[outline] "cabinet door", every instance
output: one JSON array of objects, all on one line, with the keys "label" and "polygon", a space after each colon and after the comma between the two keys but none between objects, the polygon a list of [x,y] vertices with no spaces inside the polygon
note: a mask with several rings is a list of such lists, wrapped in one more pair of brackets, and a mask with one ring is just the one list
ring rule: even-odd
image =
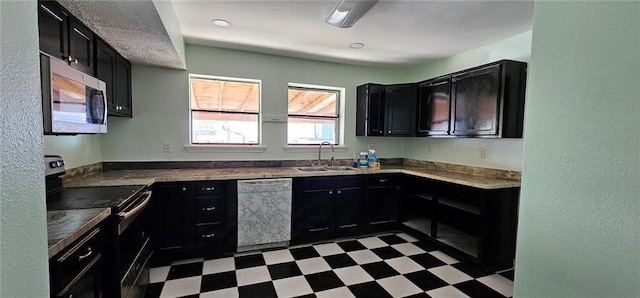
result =
[{"label": "cabinet door", "polygon": [[354,187],[352,188],[340,188],[336,190],[335,226],[338,231],[342,231],[353,230],[361,228],[363,223],[364,208],[363,203],[363,195],[361,187]]},{"label": "cabinet door", "polygon": [[386,107],[387,119],[386,117],[387,128],[386,135],[393,136],[410,136],[414,134],[414,108],[416,93],[416,85],[414,84],[389,86],[386,89]]},{"label": "cabinet door", "polygon": [[373,85],[369,88],[368,102],[367,125],[367,136],[380,136],[384,135],[385,126],[385,102],[386,104],[385,95],[385,90],[383,86]]},{"label": "cabinet door", "polygon": [[38,19],[39,41],[40,52],[41,51],[58,59],[66,59],[68,51],[68,26],[67,24],[68,16],[55,2],[47,1],[38,1]]},{"label": "cabinet door", "polygon": [[132,106],[131,73],[131,63],[121,56],[117,54],[115,67],[116,71],[116,81],[115,100],[117,108],[118,114],[120,116],[132,117]]},{"label": "cabinet door", "polygon": [[308,234],[321,234],[333,232],[334,222],[334,218],[335,202],[333,190],[329,189],[324,189],[320,190],[308,190],[304,192],[305,226],[305,232]]},{"label": "cabinet door", "polygon": [[101,40],[99,38],[96,42],[96,48],[95,52],[96,56],[95,69],[95,76],[106,83],[106,94],[108,105],[108,112],[110,116],[116,107],[115,86],[115,66],[117,53]]},{"label": "cabinet door", "polygon": [[370,186],[366,188],[367,211],[368,214],[367,219],[369,226],[392,225],[398,222],[399,190],[399,186],[390,185],[388,186]]},{"label": "cabinet door", "polygon": [[164,254],[168,257],[177,256],[183,256],[187,254],[188,250],[189,237],[190,231],[189,211],[194,209],[194,203],[195,189],[193,184],[185,183],[183,184],[178,184],[160,185],[155,188],[154,193],[156,195],[155,202],[158,208],[156,219],[157,234],[156,245],[160,253]]},{"label": "cabinet door", "polygon": [[450,134],[460,136],[486,136],[497,135],[499,130],[498,116],[500,111],[500,75],[501,65],[497,64],[458,75],[452,77],[452,94],[453,98],[452,119],[452,130]]},{"label": "cabinet door", "polygon": [[417,128],[416,135],[423,136],[448,135],[449,131],[451,83],[450,77],[448,77],[422,83],[418,87],[417,110]]},{"label": "cabinet door", "polygon": [[94,39],[92,31],[73,18],[69,18],[69,61],[71,66],[87,73],[93,73],[93,39]]}]

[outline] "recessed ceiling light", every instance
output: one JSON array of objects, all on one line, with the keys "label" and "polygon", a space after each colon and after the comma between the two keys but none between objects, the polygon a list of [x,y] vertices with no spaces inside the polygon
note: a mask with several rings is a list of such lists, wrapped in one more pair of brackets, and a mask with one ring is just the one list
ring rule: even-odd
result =
[{"label": "recessed ceiling light", "polygon": [[349,47],[353,49],[360,49],[364,47],[364,44],[359,42],[355,42],[357,43],[353,43],[349,44]]},{"label": "recessed ceiling light", "polygon": [[230,27],[231,25],[232,24],[228,21],[223,19],[213,19],[211,22],[215,25],[222,28]]}]

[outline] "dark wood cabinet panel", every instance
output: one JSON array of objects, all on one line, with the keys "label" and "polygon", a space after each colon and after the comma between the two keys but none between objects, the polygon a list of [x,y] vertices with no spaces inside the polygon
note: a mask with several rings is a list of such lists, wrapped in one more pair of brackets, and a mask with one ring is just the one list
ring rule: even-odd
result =
[{"label": "dark wood cabinet panel", "polygon": [[336,190],[335,211],[335,223],[336,229],[340,232],[362,228],[364,212],[364,200],[362,187],[353,187],[351,188],[339,188]]},{"label": "dark wood cabinet panel", "polygon": [[398,217],[400,187],[397,175],[372,175],[367,177],[365,192],[367,216],[367,223],[369,227],[393,227],[398,223],[399,215]]},{"label": "dark wood cabinet panel", "polygon": [[64,10],[54,2],[48,1],[38,1],[38,19],[39,43],[40,51],[58,59],[66,59],[68,51],[68,14],[64,12]]},{"label": "dark wood cabinet panel", "polygon": [[304,191],[304,196],[305,204],[304,208],[305,212],[304,226],[306,234],[324,234],[333,232],[334,228],[334,217],[335,201],[332,189],[322,189],[320,190],[310,190]]},{"label": "dark wood cabinet panel", "polygon": [[418,84],[416,131],[416,136],[437,136],[448,135],[449,131],[451,98],[451,78],[447,76],[424,82]]},{"label": "dark wood cabinet panel", "polygon": [[497,64],[458,75],[452,77],[452,94],[454,103],[452,113],[452,135],[474,136],[495,135],[498,133],[498,119],[500,104],[500,77],[501,65]]},{"label": "dark wood cabinet panel", "polygon": [[385,86],[374,84],[368,84],[357,87],[357,102],[356,125],[356,136],[383,136],[385,133],[385,94],[386,96]]},{"label": "dark wood cabinet panel", "polygon": [[95,44],[95,76],[99,79],[105,81],[107,89],[108,112],[109,116],[132,117],[132,112],[131,105],[132,101],[131,92],[131,66],[129,62],[121,56],[105,42],[98,38]]},{"label": "dark wood cabinet panel", "polygon": [[414,124],[416,89],[416,84],[403,84],[401,85],[392,85],[386,87],[386,135],[391,136],[412,136],[414,133]]},{"label": "dark wood cabinet panel", "polygon": [[190,210],[193,210],[195,190],[194,184],[190,183],[172,183],[170,184],[163,184],[155,186],[154,193],[154,203],[156,207],[155,228],[156,226],[155,239],[157,253],[161,258],[170,259],[187,257],[189,252],[190,218],[192,216]]},{"label": "dark wood cabinet panel", "polygon": [[68,36],[69,40],[69,48],[68,59],[71,66],[80,70],[86,73],[92,74],[94,59],[93,53],[94,41],[94,33],[74,18],[69,18],[69,32]]},{"label": "dark wood cabinet panel", "polygon": [[95,76],[106,83],[106,94],[108,106],[107,106],[110,116],[113,110],[114,111],[116,106],[115,99],[115,87],[116,77],[115,68],[117,52],[110,47],[103,41],[101,39],[97,39],[95,53],[96,60],[95,65]]}]

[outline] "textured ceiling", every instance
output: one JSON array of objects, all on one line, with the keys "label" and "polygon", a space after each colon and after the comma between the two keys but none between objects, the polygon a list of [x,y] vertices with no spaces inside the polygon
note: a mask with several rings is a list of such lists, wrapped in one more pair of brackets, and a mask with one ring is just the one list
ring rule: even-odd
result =
[{"label": "textured ceiling", "polygon": [[[154,0],[159,1],[170,1],[176,14],[185,42],[216,47],[359,65],[386,67],[400,67],[424,63],[458,54],[532,29],[533,0],[503,1],[434,1],[380,0],[352,28],[336,28],[325,23],[325,17],[334,4],[336,0],[236,0],[232,1],[176,0]],[[58,0],[62,5],[133,63],[154,65],[181,69],[185,68],[151,0]],[[225,19],[234,24],[228,28],[219,28],[212,25],[211,20],[218,18]],[[365,43],[365,48],[352,50],[348,45],[355,42]]]},{"label": "textured ceiling", "polygon": [[80,0],[58,0],[58,2],[113,47],[122,55],[133,63],[166,67],[171,68],[186,69],[170,38],[154,5],[151,0],[132,0],[128,1],[116,0],[87,1]]}]

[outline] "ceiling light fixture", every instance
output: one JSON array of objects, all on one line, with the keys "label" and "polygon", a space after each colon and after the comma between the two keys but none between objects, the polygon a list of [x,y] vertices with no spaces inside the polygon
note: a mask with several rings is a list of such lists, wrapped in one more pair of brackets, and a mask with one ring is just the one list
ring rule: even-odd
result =
[{"label": "ceiling light fixture", "polygon": [[230,25],[232,24],[228,21],[223,19],[213,19],[211,22],[218,27],[225,28],[232,26]]},{"label": "ceiling light fixture", "polygon": [[350,28],[357,21],[373,6],[379,1],[377,0],[364,0],[360,1],[356,0],[339,0],[334,7],[329,13],[326,19],[326,23],[330,24],[330,25],[342,28]]},{"label": "ceiling light fixture", "polygon": [[359,42],[355,42],[357,43],[353,43],[349,44],[349,47],[353,49],[360,49],[364,47],[364,44]]}]

